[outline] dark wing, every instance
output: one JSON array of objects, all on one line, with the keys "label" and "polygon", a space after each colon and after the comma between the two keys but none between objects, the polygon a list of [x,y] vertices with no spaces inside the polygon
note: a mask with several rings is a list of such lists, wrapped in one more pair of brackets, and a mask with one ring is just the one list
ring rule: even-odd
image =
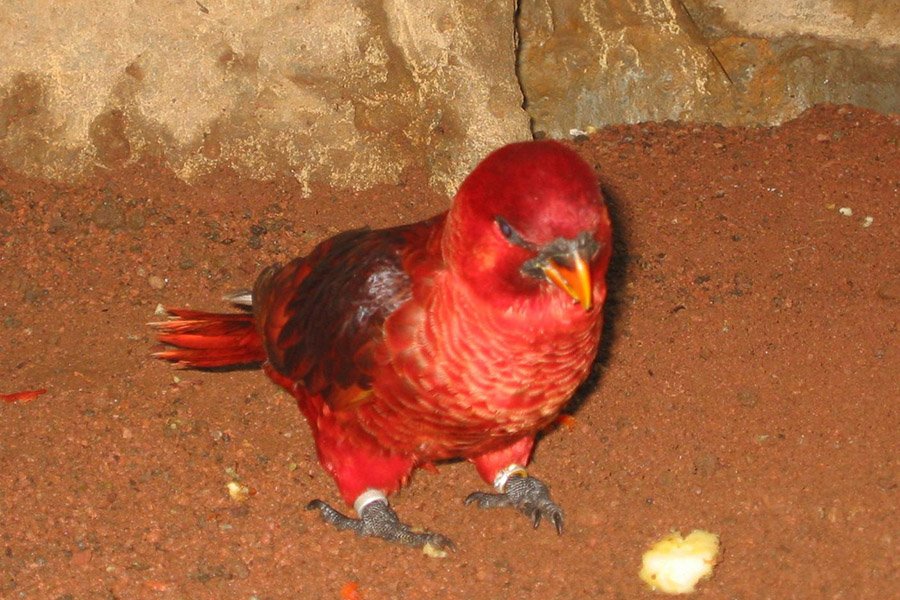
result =
[{"label": "dark wing", "polygon": [[322,243],[308,256],[293,261],[283,267],[273,266],[262,273],[256,283],[253,294],[255,316],[263,337],[269,361],[276,371],[305,387],[308,392],[321,395],[334,408],[350,406],[366,400],[371,389],[375,352],[384,341],[384,320],[412,297],[412,283],[409,272],[411,262],[420,264],[431,234],[440,224],[441,216],[428,221],[384,230],[358,230],[342,233]]}]

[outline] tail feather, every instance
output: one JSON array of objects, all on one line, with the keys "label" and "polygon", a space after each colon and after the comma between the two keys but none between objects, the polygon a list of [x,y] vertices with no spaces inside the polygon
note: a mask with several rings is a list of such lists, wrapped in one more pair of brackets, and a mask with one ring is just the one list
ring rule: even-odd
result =
[{"label": "tail feather", "polygon": [[182,309],[167,308],[167,312],[173,316],[167,321],[149,324],[160,331],[156,339],[172,347],[152,354],[156,358],[177,362],[179,366],[205,368],[233,366],[263,362],[266,357],[262,339],[256,328],[253,315],[249,313],[214,313]]}]

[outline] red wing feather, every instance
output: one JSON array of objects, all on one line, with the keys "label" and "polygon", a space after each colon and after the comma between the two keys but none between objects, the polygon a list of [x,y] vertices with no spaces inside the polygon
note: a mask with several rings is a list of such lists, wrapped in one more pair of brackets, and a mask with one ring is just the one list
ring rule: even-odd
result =
[{"label": "red wing feather", "polygon": [[377,231],[359,230],[342,233],[319,245],[311,255],[294,261],[281,268],[272,268],[261,275],[254,289],[254,308],[270,363],[275,370],[292,381],[301,383],[309,393],[322,396],[333,409],[355,405],[369,397],[375,362],[374,355],[384,341],[384,320],[412,296],[407,262],[424,247],[438,220],[431,221]]}]

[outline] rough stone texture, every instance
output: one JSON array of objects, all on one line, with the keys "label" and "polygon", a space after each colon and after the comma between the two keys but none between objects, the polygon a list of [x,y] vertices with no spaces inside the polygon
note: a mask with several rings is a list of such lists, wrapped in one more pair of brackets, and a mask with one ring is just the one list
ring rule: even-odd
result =
[{"label": "rough stone texture", "polygon": [[719,39],[710,40],[710,46],[730,76],[733,86],[732,93],[726,100],[730,113],[722,115],[706,115],[717,121],[731,124],[778,123],[794,117],[810,106],[823,102],[863,106],[887,113],[900,111],[900,49],[882,49],[878,51],[833,43],[814,38],[782,38],[773,40],[735,35],[730,35]]},{"label": "rough stone texture", "polygon": [[452,188],[476,160],[496,145],[528,137],[528,121],[515,75],[514,2],[485,2],[475,10],[462,0],[425,4],[411,0],[358,0],[281,2],[160,0],[124,4],[86,0],[5,0],[0,17],[0,159],[16,170],[65,180],[97,167],[118,167],[148,155],[160,156],[188,180],[224,164],[249,177],[264,178],[288,172],[305,184],[321,180],[339,187],[360,188],[395,180],[406,166],[426,160],[437,187]]},{"label": "rough stone texture", "polygon": [[687,5],[704,5],[721,10],[724,18],[756,37],[779,38],[786,35],[811,36],[849,44],[872,43],[884,46],[900,44],[900,4],[895,0],[755,0],[751,3],[744,0],[684,0]]},{"label": "rough stone texture", "polygon": [[810,106],[822,102],[855,104],[887,113],[900,111],[900,4],[894,0],[766,0],[750,3],[732,0],[685,0],[684,5],[699,27],[699,32],[728,74],[733,85],[726,103],[732,114],[729,118],[712,118],[724,123],[778,123],[795,116]]},{"label": "rough stone texture", "polygon": [[583,129],[600,124],[691,118],[709,99],[725,95],[728,84],[727,77],[708,49],[694,32],[693,24],[679,2],[670,0],[521,0],[518,24],[520,37],[519,74],[527,100],[526,106],[534,121],[534,129],[556,137],[567,135],[571,129]]},{"label": "rough stone texture", "polygon": [[886,112],[900,111],[900,3],[893,0],[536,0],[418,2],[414,0],[147,0],[122,4],[107,0],[4,0],[0,16],[0,162],[28,174],[68,180],[100,169],[120,168],[147,157],[158,157],[187,181],[224,166],[257,180],[288,175],[302,181],[306,194],[317,181],[352,190],[398,181],[405,167],[425,163],[437,188],[451,192],[476,160],[498,145],[529,136],[529,116],[533,131],[559,137],[606,124],[673,119],[739,124],[780,123],[818,102],[851,103]]},{"label": "rough stone texture", "polygon": [[886,112],[900,110],[900,51],[897,47],[900,25],[896,0],[869,2],[862,0],[766,0],[754,3],[723,0],[521,0],[518,28],[521,39],[519,72],[534,130],[556,137],[606,124],[670,119],[719,122],[727,124],[778,123],[795,116],[817,102],[852,103]]}]

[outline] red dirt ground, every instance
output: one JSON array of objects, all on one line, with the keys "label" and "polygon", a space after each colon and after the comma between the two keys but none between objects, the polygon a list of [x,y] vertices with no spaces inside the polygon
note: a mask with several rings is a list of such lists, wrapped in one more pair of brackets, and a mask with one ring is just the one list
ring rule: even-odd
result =
[{"label": "red dirt ground", "polygon": [[[889,598],[898,593],[897,445],[900,360],[899,120],[852,107],[822,107],[778,128],[750,129],[668,124],[614,127],[572,144],[599,169],[616,216],[618,238],[607,332],[595,385],[576,409],[574,425],[553,431],[538,446],[532,472],[550,483],[568,518],[562,538],[545,525],[535,532],[512,511],[478,512],[460,500],[483,485],[465,462],[441,467],[439,474],[420,472],[394,502],[403,519],[450,535],[459,549],[445,559],[332,530],[302,507],[313,497],[339,503],[334,485],[317,464],[304,421],[290,398],[255,370],[220,373],[181,371],[147,357],[154,344],[147,326],[159,304],[223,310],[222,294],[250,285],[263,266],[307,252],[317,240],[348,227],[388,225],[422,218],[446,207],[447,200],[428,190],[422,173],[409,173],[403,184],[355,194],[320,189],[304,200],[295,181],[249,182],[223,172],[194,187],[151,165],[101,174],[85,184],[61,185],[25,179],[0,169],[0,394],[45,387],[49,392],[29,402],[0,403],[0,597],[13,599],[275,598],[651,598],[637,576],[642,550],[671,529],[704,528],[720,534],[724,553],[712,579],[701,584],[697,598]],[[231,500],[224,486],[236,478],[256,492],[243,504]]]}]

